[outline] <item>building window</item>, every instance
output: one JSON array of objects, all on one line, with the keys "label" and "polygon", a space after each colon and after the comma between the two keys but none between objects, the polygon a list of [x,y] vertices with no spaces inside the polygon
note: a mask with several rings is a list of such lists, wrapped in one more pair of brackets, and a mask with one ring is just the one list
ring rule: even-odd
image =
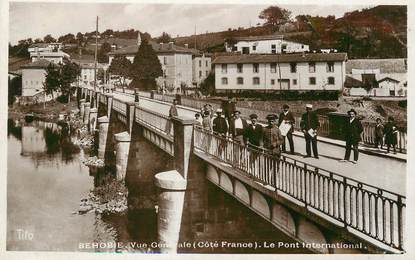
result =
[{"label": "building window", "polygon": [[238,73],[242,73],[243,71],[243,64],[237,64],[237,71]]},{"label": "building window", "polygon": [[242,77],[238,77],[237,80],[237,84],[239,85],[243,85],[243,78]]},{"label": "building window", "polygon": [[276,63],[271,63],[271,73],[276,73]]},{"label": "building window", "polygon": [[256,46],[254,46],[256,45],[252,46],[253,51],[257,50],[256,49]]},{"label": "building window", "polygon": [[203,66],[202,65],[202,61],[200,59],[199,61],[199,67]]},{"label": "building window", "polygon": [[253,71],[254,73],[258,73],[259,71],[259,64],[255,63],[253,65]]},{"label": "building window", "polygon": [[290,72],[292,73],[296,73],[297,71],[297,64],[295,63],[290,63]]},{"label": "building window", "polygon": [[84,80],[87,80],[87,75],[84,75]]},{"label": "building window", "polygon": [[315,73],[316,68],[315,67],[315,63],[314,62],[310,62],[309,65],[309,73]]},{"label": "building window", "polygon": [[335,83],[335,78],[333,77],[328,77],[328,84],[330,85],[334,85]]},{"label": "building window", "polygon": [[327,72],[334,72],[334,63],[332,62],[328,62],[327,65]]},{"label": "building window", "polygon": [[276,46],[277,45],[273,44],[271,46],[271,53],[275,54],[276,52]]},{"label": "building window", "polygon": [[315,85],[316,83],[316,78],[314,77],[310,77],[309,80],[309,84],[311,85]]},{"label": "building window", "polygon": [[224,77],[221,79],[222,85],[227,85],[228,83],[228,78]]},{"label": "building window", "polygon": [[223,64],[222,63],[221,68],[222,73],[227,73],[227,64]]},{"label": "building window", "polygon": [[293,81],[292,79],[293,85],[297,85],[297,79],[293,79]]},{"label": "building window", "polygon": [[253,80],[253,85],[259,85],[260,84],[260,80],[259,77],[254,77]]},{"label": "building window", "polygon": [[206,60],[205,63],[206,63],[206,67],[208,67],[208,60]]},{"label": "building window", "polygon": [[275,79],[271,79],[271,85],[275,85]]},{"label": "building window", "polygon": [[202,76],[202,71],[199,71],[199,78],[203,77]]},{"label": "building window", "polygon": [[209,71],[206,70],[206,78],[209,74]]},{"label": "building window", "polygon": [[166,65],[167,65],[167,57],[163,57],[163,64]]}]

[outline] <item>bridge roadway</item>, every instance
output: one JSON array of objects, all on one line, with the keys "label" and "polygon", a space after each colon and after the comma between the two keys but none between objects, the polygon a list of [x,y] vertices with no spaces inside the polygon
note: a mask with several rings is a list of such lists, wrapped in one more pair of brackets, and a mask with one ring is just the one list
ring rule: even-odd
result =
[{"label": "bridge roadway", "polygon": [[[344,148],[334,144],[318,142],[319,155],[320,159],[310,158],[303,158],[305,151],[305,140],[299,135],[294,137],[294,142],[296,154],[287,156],[297,160],[353,179],[405,196],[406,192],[406,162],[392,158],[360,153],[358,164],[354,164],[350,162],[338,162],[344,155]],[[168,116],[170,103],[140,97],[139,106]],[[182,106],[178,106],[178,114],[185,117],[194,118],[196,109]],[[124,101],[134,101],[133,95],[114,91],[114,98]]]}]

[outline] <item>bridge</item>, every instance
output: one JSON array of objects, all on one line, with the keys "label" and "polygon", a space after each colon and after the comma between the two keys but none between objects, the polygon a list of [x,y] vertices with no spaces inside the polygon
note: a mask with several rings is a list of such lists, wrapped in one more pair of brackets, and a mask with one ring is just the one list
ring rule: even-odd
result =
[{"label": "bridge", "polygon": [[[198,204],[195,199],[203,192],[202,183],[208,181],[214,184],[298,242],[322,244],[351,243],[364,245],[359,249],[348,249],[317,247],[310,250],[322,253],[385,252],[404,253],[406,199],[405,194],[406,162],[398,157],[380,157],[374,153],[363,154],[357,165],[338,163],[344,152],[342,145],[328,140],[319,144],[320,159],[304,158],[299,155],[282,155],[279,160],[263,151],[246,147],[194,125],[194,113],[199,110],[186,106],[178,106],[178,117],[168,118],[169,102],[154,99],[154,94],[99,88],[95,89],[83,86],[77,90],[80,101],[80,113],[89,130],[96,135],[98,157],[103,158],[106,164],[115,164],[118,179],[128,181],[129,176],[141,180],[144,185],[136,188],[146,190],[152,185],[157,186],[159,241],[168,245],[161,251],[176,252],[181,232],[197,212]],[[154,171],[144,177],[139,173],[138,162],[145,160]],[[150,154],[142,154],[143,139],[158,149]],[[295,139],[297,150],[304,149],[304,142],[299,134]]]}]

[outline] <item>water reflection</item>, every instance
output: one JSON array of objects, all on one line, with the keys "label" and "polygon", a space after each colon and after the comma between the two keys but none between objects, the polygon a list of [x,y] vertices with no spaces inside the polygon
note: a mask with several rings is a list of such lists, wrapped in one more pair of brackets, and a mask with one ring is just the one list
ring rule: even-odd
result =
[{"label": "water reflection", "polygon": [[36,167],[42,163],[54,163],[61,164],[62,162],[66,164],[72,162],[75,154],[79,153],[79,147],[73,144],[74,133],[75,131],[67,124],[57,124],[48,122],[36,121],[29,123],[22,123],[17,121],[9,120],[9,133],[16,137],[17,139],[22,140],[21,149],[22,147],[21,154],[24,156],[29,156],[35,163]]},{"label": "water reflection", "polygon": [[[83,155],[72,143],[74,131],[69,126],[38,122],[21,125],[17,122],[8,120],[8,148],[7,250],[79,251],[106,252],[119,251],[157,253],[158,248],[97,248],[81,249],[78,243],[109,242],[120,242],[126,244],[133,242],[150,244],[158,242],[157,213],[154,206],[155,200],[154,174],[161,171],[155,163],[149,163],[150,160],[140,160],[139,170],[129,180],[129,209],[124,214],[114,213],[100,214],[93,211],[83,215],[71,214],[78,210],[80,201],[88,196],[90,190],[112,181],[115,176],[113,167],[99,168],[89,168],[83,165],[78,158]],[[188,216],[180,241],[223,241],[232,242],[251,241],[292,242],[287,236],[220,189],[206,181],[200,182],[201,191],[193,194],[188,206],[191,210],[183,212]],[[300,249],[283,249],[261,250],[218,248],[182,248],[177,251],[183,253],[308,253]],[[23,229],[34,233],[36,239],[31,241],[21,241],[16,235],[17,229]],[[138,146],[144,149],[139,153],[153,156],[157,151],[152,144]],[[168,165],[165,160],[160,160],[161,165]]]}]

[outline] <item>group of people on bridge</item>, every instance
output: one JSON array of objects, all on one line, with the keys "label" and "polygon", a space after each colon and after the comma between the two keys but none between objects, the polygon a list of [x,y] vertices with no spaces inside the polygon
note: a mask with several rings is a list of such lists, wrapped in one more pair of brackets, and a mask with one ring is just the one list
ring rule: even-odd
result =
[{"label": "group of people on bridge", "polygon": [[[249,117],[249,122],[241,117],[241,112],[236,109],[231,111],[224,109],[218,108],[215,113],[211,104],[205,104],[201,110],[195,114],[195,121],[198,126],[222,138],[223,141],[217,147],[221,153],[226,145],[226,140],[230,139],[242,146],[255,150],[267,153],[279,159],[283,151],[295,155],[295,148],[293,135],[295,123],[295,118],[288,105],[283,105],[282,110],[279,114],[270,114],[266,116],[267,125],[258,124],[258,115],[253,113]],[[317,136],[320,125],[317,113],[314,113],[312,104],[305,104],[305,112],[301,115],[300,128],[304,135],[306,150],[305,158],[312,157],[319,159]],[[349,118],[343,129],[346,141],[344,159],[339,161],[344,162],[349,161],[356,164],[359,157],[359,144],[363,130],[363,126],[357,117],[357,113],[353,108],[347,112]],[[397,131],[392,118],[383,128],[377,119],[376,136],[378,132],[384,132],[388,135],[386,139],[388,148],[391,146],[395,149],[395,145],[393,145],[393,131]],[[177,116],[177,101],[173,101],[173,104],[170,109],[169,116]],[[353,160],[350,160],[351,153],[353,150]],[[289,150],[287,149],[286,140],[288,140]],[[382,144],[379,138],[376,143]]]}]

